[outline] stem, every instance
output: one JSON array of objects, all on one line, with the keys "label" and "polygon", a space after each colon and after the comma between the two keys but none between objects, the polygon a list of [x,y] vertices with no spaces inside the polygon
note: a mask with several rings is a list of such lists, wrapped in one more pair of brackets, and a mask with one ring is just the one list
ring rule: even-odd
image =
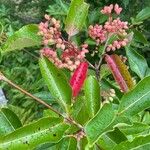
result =
[{"label": "stem", "polygon": [[3,81],[7,82],[8,84],[12,86],[26,95],[37,101],[39,103],[50,109],[59,115],[61,116],[63,115],[56,110],[52,108],[53,107],[49,105],[39,98],[35,97],[35,96],[23,89],[14,83],[10,80],[5,77],[2,73],[0,73],[0,77],[1,77]]},{"label": "stem", "polygon": [[87,60],[86,60],[91,68],[94,70],[96,70],[96,67]]},{"label": "stem", "polygon": [[22,50],[25,51],[27,53],[31,56],[35,58],[35,59],[39,59],[39,57],[38,57],[27,50],[25,49]]},{"label": "stem", "polygon": [[112,35],[111,36],[107,35],[107,39],[102,52],[100,59],[98,63],[98,65],[96,65],[96,75],[98,82],[100,79],[100,70],[104,56],[108,43],[109,39]]},{"label": "stem", "polygon": [[68,117],[66,117],[61,113],[56,110],[50,105],[46,103],[41,99],[36,97],[30,93],[20,87],[7,78],[0,72],[0,80],[2,80],[6,82],[13,87],[20,91],[26,95],[30,97],[39,103],[43,105],[57,114],[65,119],[70,123],[76,125],[78,128],[83,129],[83,126],[74,121],[72,118]]},{"label": "stem", "polygon": [[80,141],[77,141],[77,150],[81,150]]},{"label": "stem", "polygon": [[97,69],[100,69],[102,61],[104,57],[105,52],[108,44],[109,39],[109,35],[107,38],[106,44],[105,42],[104,48],[102,52],[102,54],[98,64]]}]

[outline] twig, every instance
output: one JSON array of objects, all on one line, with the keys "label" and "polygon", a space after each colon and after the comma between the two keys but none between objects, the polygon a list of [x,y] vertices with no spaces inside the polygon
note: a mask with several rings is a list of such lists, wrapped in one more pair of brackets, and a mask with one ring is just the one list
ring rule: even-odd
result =
[{"label": "twig", "polygon": [[1,73],[0,74],[0,79],[6,82],[10,85],[17,89],[26,95],[32,98],[38,102],[39,103],[50,109],[59,115],[61,116],[63,115],[56,110],[52,108],[53,107],[49,105],[39,98],[36,97],[28,92],[17,85],[8,79]]},{"label": "twig", "polygon": [[0,72],[0,80],[2,80],[6,82],[13,87],[17,89],[26,95],[37,101],[39,103],[43,105],[57,114],[65,119],[70,123],[75,125],[79,128],[83,130],[83,129],[82,125],[81,125],[76,122],[70,117],[66,117],[61,113],[54,109],[53,107],[46,103],[41,99],[36,97],[30,93],[20,87],[7,78]]},{"label": "twig", "polygon": [[[100,69],[102,62],[102,61],[104,57],[105,52],[108,44],[109,39],[109,35],[107,38],[106,44],[105,42],[104,48],[102,52],[102,54],[98,64],[97,69]],[[112,35],[111,34],[111,36],[112,36]]]},{"label": "twig", "polygon": [[96,67],[87,60],[86,60],[91,68],[95,70],[96,70]]},{"label": "twig", "polygon": [[[108,43],[110,37],[108,34],[107,39],[107,40],[104,46],[100,59],[98,63],[95,67],[96,67],[96,71],[95,69],[96,72],[96,76],[98,81],[100,80],[100,71],[102,63],[105,53]],[[112,36],[112,35],[111,34],[111,36]]]},{"label": "twig", "polygon": [[38,57],[27,50],[25,49],[22,50],[24,51],[30,55],[31,56],[35,58],[36,59],[40,59]]}]

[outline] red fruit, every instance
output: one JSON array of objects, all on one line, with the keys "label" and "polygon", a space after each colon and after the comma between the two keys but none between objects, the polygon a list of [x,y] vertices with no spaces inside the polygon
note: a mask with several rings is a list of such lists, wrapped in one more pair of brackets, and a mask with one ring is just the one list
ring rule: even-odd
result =
[{"label": "red fruit", "polygon": [[86,77],[88,69],[88,63],[87,62],[84,62],[80,63],[80,64],[74,72],[70,80],[70,84],[72,88],[74,98],[75,97],[76,97],[80,91],[80,89],[81,89],[85,79],[86,79]]}]

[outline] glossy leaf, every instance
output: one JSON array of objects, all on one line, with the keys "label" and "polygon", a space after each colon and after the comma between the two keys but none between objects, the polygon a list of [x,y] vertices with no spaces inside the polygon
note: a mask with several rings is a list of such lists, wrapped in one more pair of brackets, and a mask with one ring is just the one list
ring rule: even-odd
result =
[{"label": "glossy leaf", "polygon": [[94,117],[94,116],[98,111],[100,108],[100,99],[101,101],[100,94],[100,86],[96,79],[94,78],[96,77],[90,76],[89,76],[85,82],[84,93],[85,91],[85,98],[86,108],[88,111],[89,115],[91,118]]},{"label": "glossy leaf", "polygon": [[47,117],[58,118],[62,118],[62,116],[60,116],[55,112],[49,109],[47,109],[43,111],[43,117]]},{"label": "glossy leaf", "polygon": [[96,45],[96,42],[92,39],[89,38],[85,40],[85,43],[89,45]]},{"label": "glossy leaf", "polygon": [[0,138],[0,150],[7,149],[14,150],[19,149],[23,150],[32,149],[39,145],[43,143],[51,142],[52,143],[57,143],[62,137],[64,133],[64,132],[68,127],[68,125],[60,122],[62,121],[61,119],[53,118],[43,118],[43,119],[23,127],[19,129],[12,133]]},{"label": "glossy leaf", "polygon": [[147,7],[145,8],[137,14],[136,19],[137,23],[138,22],[148,19],[150,16],[150,7]]},{"label": "glossy leaf", "polygon": [[56,148],[56,143],[45,143],[40,145],[39,145],[35,148],[32,150],[55,150]]},{"label": "glossy leaf", "polygon": [[71,99],[72,95],[71,88],[68,83],[66,78],[62,71],[59,69],[51,62],[46,58],[42,57],[39,61],[40,69],[43,77],[50,91],[50,92],[55,99],[56,97],[57,102],[61,105],[62,108],[68,112],[71,103]]},{"label": "glossy leaf", "polygon": [[115,117],[115,112],[112,106],[112,104],[105,104],[91,120],[86,124],[85,128],[85,132],[87,136],[88,141],[90,146],[93,146],[95,142],[96,142],[109,126],[113,121]]},{"label": "glossy leaf", "polygon": [[23,27],[12,35],[13,36],[10,36],[2,48],[2,53],[15,50],[20,50],[26,47],[38,46],[41,45],[41,37],[37,34],[38,32],[38,26],[35,24],[29,24],[31,25],[27,25]]},{"label": "glossy leaf", "polygon": [[109,55],[111,56],[107,55],[106,54],[105,59],[115,79],[118,84],[123,92],[126,92],[133,88],[134,85],[133,82],[132,78],[128,70],[126,65],[123,63],[121,59],[118,55],[114,54],[115,55]]},{"label": "glossy leaf", "polygon": [[142,122],[146,124],[150,124],[150,115],[149,111],[146,111],[146,113],[145,111],[142,119]]},{"label": "glossy leaf", "polygon": [[148,44],[148,42],[144,34],[139,31],[135,29],[132,31],[134,32],[134,36],[135,40],[146,45]]},{"label": "glossy leaf", "polygon": [[49,104],[56,103],[56,100],[52,97],[50,93],[45,91],[41,91],[39,92],[34,94],[34,96],[35,96],[41,99],[47,103]]},{"label": "glossy leaf", "polygon": [[56,147],[56,149],[63,150],[77,150],[77,140],[75,138],[69,137],[71,138],[65,138],[60,141]]},{"label": "glossy leaf", "polygon": [[79,123],[83,125],[89,120],[89,115],[87,110],[85,106],[85,103],[86,99],[82,96],[81,96],[77,98],[75,103],[74,104],[72,108],[72,114],[71,115],[74,120]]},{"label": "glossy leaf", "polygon": [[105,134],[101,136],[97,143],[103,150],[110,150],[114,148],[117,144],[110,138]]},{"label": "glossy leaf", "polygon": [[108,91],[106,90],[114,89],[117,97],[120,99],[122,99],[120,98],[124,95],[123,94],[118,87],[108,80],[104,79],[102,79],[101,82],[101,90]]},{"label": "glossy leaf", "polygon": [[103,64],[101,65],[100,76],[101,80],[102,79],[106,77],[111,74],[111,73],[110,69],[109,69],[107,64]]},{"label": "glossy leaf", "polygon": [[111,132],[109,131],[114,131],[114,129],[118,127],[119,128],[121,126],[132,125],[132,124],[131,120],[127,117],[123,116],[116,116],[114,120],[112,122],[106,129],[105,131],[109,132],[107,131]]},{"label": "glossy leaf", "polygon": [[97,146],[99,145],[94,145],[91,147],[89,147],[87,137],[86,139],[85,137],[81,139],[78,143],[79,146],[77,147],[80,147],[81,150],[97,150]]},{"label": "glossy leaf", "polygon": [[[114,131],[112,131],[105,134],[116,143],[118,144],[122,142],[122,141],[126,141],[127,139],[127,138],[124,133],[119,130],[121,129],[115,128]],[[118,137],[119,137],[119,138],[118,139]]]},{"label": "glossy leaf", "polygon": [[78,33],[82,28],[85,23],[85,22],[88,12],[89,5],[88,4],[83,1],[85,0],[72,0],[71,3],[69,10],[69,12],[66,19],[65,26],[65,28],[66,32],[70,35],[68,36],[72,36]]},{"label": "glossy leaf", "polygon": [[138,137],[136,138],[131,142],[128,141],[120,143],[119,145],[115,146],[113,150],[134,150],[132,149],[137,150],[149,150],[150,146],[150,135],[146,135],[148,136]]},{"label": "glossy leaf", "polygon": [[149,125],[142,123],[135,122],[132,126],[123,126],[119,128],[124,134],[128,135],[132,135],[136,134],[141,133],[149,129],[150,128]]},{"label": "glossy leaf", "polygon": [[22,125],[19,119],[16,115],[15,113],[14,113],[10,110],[6,108],[1,108],[0,111],[0,136],[2,136],[10,133],[14,131],[18,128],[22,126]]},{"label": "glossy leaf", "polygon": [[126,49],[126,55],[127,55],[131,70],[134,72],[142,79],[145,77],[147,69],[148,69],[148,65],[144,57],[140,55],[137,51],[133,50],[133,48],[129,46],[128,46],[124,49]]},{"label": "glossy leaf", "polygon": [[126,94],[122,97],[121,102],[119,106],[118,115],[132,116],[136,115],[137,114],[143,110],[150,107],[150,89],[149,91],[150,87],[150,76],[145,78],[141,81],[140,81],[134,89]]}]

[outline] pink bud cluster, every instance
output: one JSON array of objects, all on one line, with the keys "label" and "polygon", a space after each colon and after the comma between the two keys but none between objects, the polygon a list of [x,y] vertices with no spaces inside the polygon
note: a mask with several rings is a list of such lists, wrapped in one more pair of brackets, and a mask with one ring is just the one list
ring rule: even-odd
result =
[{"label": "pink bud cluster", "polygon": [[112,4],[108,6],[105,6],[101,11],[102,14],[107,14],[108,15],[112,13],[113,8],[113,4]]},{"label": "pink bud cluster", "polygon": [[114,33],[120,32],[121,34],[125,35],[126,32],[124,31],[129,28],[128,27],[127,24],[128,26],[128,22],[124,22],[119,19],[121,18],[116,18],[118,19],[114,19],[113,21],[107,21],[104,26],[104,28],[107,32]]},{"label": "pink bud cluster", "polygon": [[101,11],[102,14],[110,15],[112,12],[114,8],[114,12],[118,15],[121,13],[122,9],[121,6],[120,8],[118,4],[113,5],[112,3],[111,5],[107,6],[104,7]]},{"label": "pink bud cluster", "polygon": [[122,47],[126,46],[128,43],[128,39],[124,38],[126,39],[120,40],[116,41],[118,40],[115,41],[111,44],[107,46],[106,51],[108,52],[112,50],[113,51],[114,51],[121,48]]},{"label": "pink bud cluster", "polygon": [[[66,41],[62,36],[60,26],[60,21],[59,21],[54,18],[49,17],[51,16],[45,15],[46,22],[41,22],[39,25],[39,36],[40,34],[43,38],[43,43],[45,47],[41,50],[41,54],[44,56],[48,57],[48,59],[52,61],[57,67],[62,68],[66,68],[72,71],[76,69],[79,65],[80,63],[84,61],[85,57],[85,54],[88,53],[88,45],[86,44],[81,45],[81,47],[79,48],[73,43],[69,42],[71,41]],[[61,55],[62,56],[58,57],[57,52],[58,49],[61,50]],[[51,43],[53,48],[48,47],[50,46]]]},{"label": "pink bud cluster", "polygon": [[45,56],[51,61],[59,68],[66,68],[72,71],[76,69],[82,61],[84,61],[85,54],[88,53],[88,50],[83,46],[81,51],[76,51],[72,49],[67,49],[64,51],[63,52],[61,56],[61,60],[60,57],[59,59],[55,50],[50,48],[44,48],[41,50],[41,54],[44,56]]},{"label": "pink bud cluster", "polygon": [[105,40],[106,42],[106,32],[103,28],[102,25],[95,24],[97,25],[94,26],[90,25],[89,28],[88,33],[90,37],[94,40],[96,40],[97,45],[104,42]]},{"label": "pink bud cluster", "polygon": [[114,51],[121,48],[122,47],[126,46],[128,44],[129,40],[126,38],[127,34],[126,30],[128,29],[128,22],[121,21],[120,18],[113,19],[112,16],[113,9],[118,16],[121,13],[122,9],[118,4],[113,5],[112,3],[111,5],[107,6],[106,6],[100,11],[104,14],[108,15],[109,17],[108,21],[106,22],[105,23],[103,27],[103,25],[99,25],[97,24],[93,26],[94,25],[90,25],[89,28],[88,33],[91,38],[96,41],[97,45],[102,44],[107,41],[108,37],[109,37],[115,34],[117,35],[118,39],[114,41],[109,45],[107,46],[106,51]]},{"label": "pink bud cluster", "polygon": [[46,22],[41,22],[39,25],[39,36],[40,34],[43,38],[43,44],[47,46],[48,45],[53,43],[57,43],[57,41],[59,45],[61,39],[60,38],[61,34],[60,29],[60,21],[55,19],[56,18],[51,18],[50,16],[46,15],[45,16]]}]

